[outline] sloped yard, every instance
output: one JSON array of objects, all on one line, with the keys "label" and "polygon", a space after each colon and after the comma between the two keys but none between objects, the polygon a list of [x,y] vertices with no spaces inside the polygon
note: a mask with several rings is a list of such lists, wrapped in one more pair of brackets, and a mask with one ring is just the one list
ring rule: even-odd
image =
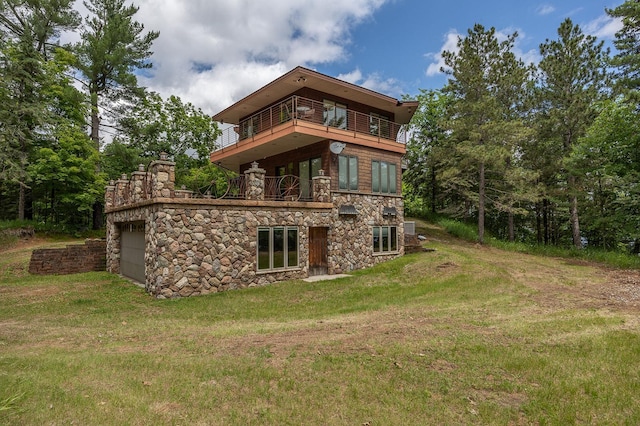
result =
[{"label": "sloped yard", "polygon": [[47,241],[25,243],[0,253],[0,424],[270,424],[379,425],[402,424],[639,424],[640,416],[640,272],[615,270],[588,263],[507,252],[451,239],[436,228],[424,225],[432,252],[414,254],[335,281],[308,283],[298,281],[204,297],[166,301],[154,300],[137,287],[111,274],[93,273],[56,277],[35,277],[25,273],[29,250]]}]

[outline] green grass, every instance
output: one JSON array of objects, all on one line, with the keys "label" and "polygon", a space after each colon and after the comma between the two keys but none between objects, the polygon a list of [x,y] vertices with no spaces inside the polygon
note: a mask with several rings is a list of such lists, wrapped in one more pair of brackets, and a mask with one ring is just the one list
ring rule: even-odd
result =
[{"label": "green grass", "polygon": [[27,275],[28,250],[13,250],[0,255],[0,424],[195,424],[219,425],[308,424],[312,425],[479,424],[640,424],[640,334],[636,312],[584,303],[571,291],[584,283],[602,284],[602,273],[592,265],[575,265],[556,259],[472,245],[445,237],[441,230],[430,227],[428,237],[435,252],[412,254],[334,281],[308,283],[296,281],[202,297],[162,301],[151,298],[139,288],[109,273],[92,273],[50,277]]},{"label": "green grass", "polygon": [[47,223],[33,220],[0,220],[0,239],[2,236],[4,230],[27,229],[33,230],[37,235],[52,238],[67,238],[71,237],[80,238],[103,238],[105,235],[105,229],[99,230],[84,229],[80,230],[76,227],[74,227],[64,224]]},{"label": "green grass", "polygon": [[[640,256],[634,255],[620,251],[610,251],[594,248],[588,248],[580,250],[573,248],[565,248],[551,245],[531,244],[519,242],[511,242],[503,241],[489,235],[485,237],[485,244],[507,251],[511,251],[534,254],[545,256],[554,256],[566,258],[572,258],[601,263],[620,268],[629,268],[640,269]],[[449,234],[458,238],[471,242],[478,242],[478,231],[476,226],[452,219],[448,218],[438,218],[436,222],[441,227]]]}]

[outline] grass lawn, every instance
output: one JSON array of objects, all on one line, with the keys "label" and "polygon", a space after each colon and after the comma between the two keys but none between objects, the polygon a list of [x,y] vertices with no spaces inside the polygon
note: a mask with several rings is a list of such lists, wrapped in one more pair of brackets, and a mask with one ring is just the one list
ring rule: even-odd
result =
[{"label": "grass lawn", "polygon": [[32,245],[17,245],[0,251],[0,424],[41,425],[57,424],[324,425],[525,424],[640,424],[640,272],[604,268],[592,263],[503,251],[452,239],[436,228],[426,225],[427,245],[437,251],[410,255],[334,281],[307,283],[294,280],[265,287],[177,300],[156,300],[122,278],[103,272],[60,276],[32,276],[25,272]]}]

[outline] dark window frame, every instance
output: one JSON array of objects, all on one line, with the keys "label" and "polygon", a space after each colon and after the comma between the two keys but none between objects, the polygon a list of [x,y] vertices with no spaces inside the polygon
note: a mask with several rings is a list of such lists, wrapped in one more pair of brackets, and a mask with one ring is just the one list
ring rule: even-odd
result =
[{"label": "dark window frame", "polygon": [[[343,155],[338,155],[338,189],[344,191],[358,191],[359,185],[359,160],[357,156]],[[346,162],[344,166],[342,162]],[[353,168],[355,168],[355,174],[353,169]]]},{"label": "dark window frame", "polygon": [[397,164],[392,162],[377,160],[372,160],[371,167],[371,189],[373,193],[392,194],[398,194],[397,169]]}]

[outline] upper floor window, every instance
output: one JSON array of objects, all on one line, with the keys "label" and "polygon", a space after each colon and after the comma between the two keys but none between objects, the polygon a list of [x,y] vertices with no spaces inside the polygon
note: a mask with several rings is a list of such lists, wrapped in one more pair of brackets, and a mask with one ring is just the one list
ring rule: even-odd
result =
[{"label": "upper floor window", "polygon": [[390,122],[388,117],[375,113],[370,113],[370,133],[373,135],[385,138],[390,138]]},{"label": "upper floor window", "polygon": [[346,105],[338,103],[334,101],[328,100],[324,100],[324,106],[323,115],[324,125],[334,127],[341,129],[347,129],[347,109]]},{"label": "upper floor window", "polygon": [[311,159],[299,162],[299,175],[300,183],[301,199],[310,199],[313,192],[312,189],[312,181],[313,177],[319,176],[319,171],[322,167],[322,162],[320,157]]},{"label": "upper floor window", "polygon": [[388,193],[392,194],[397,193],[397,181],[396,166],[395,164],[382,161],[372,161],[372,192],[381,193]]},{"label": "upper floor window", "polygon": [[358,158],[353,156],[338,155],[339,189],[343,190],[356,191],[358,190]]}]

